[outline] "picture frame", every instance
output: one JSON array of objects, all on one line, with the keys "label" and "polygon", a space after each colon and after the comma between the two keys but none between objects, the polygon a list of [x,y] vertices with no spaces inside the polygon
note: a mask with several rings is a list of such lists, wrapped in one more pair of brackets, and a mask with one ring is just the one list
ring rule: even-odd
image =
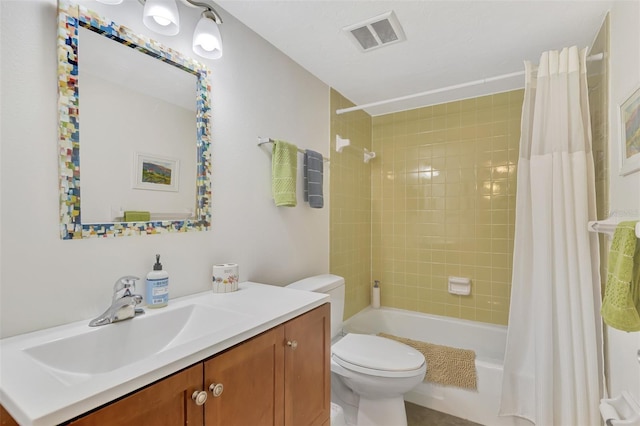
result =
[{"label": "picture frame", "polygon": [[179,192],[179,159],[146,153],[134,152],[133,171],[133,180],[132,185],[133,189]]},{"label": "picture frame", "polygon": [[624,176],[640,170],[640,87],[637,87],[620,105],[619,113],[620,121],[621,164],[620,175]]}]

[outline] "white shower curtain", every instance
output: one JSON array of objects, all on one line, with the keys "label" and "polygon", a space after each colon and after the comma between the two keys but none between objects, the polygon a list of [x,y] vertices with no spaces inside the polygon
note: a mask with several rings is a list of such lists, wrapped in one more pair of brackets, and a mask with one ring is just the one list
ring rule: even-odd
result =
[{"label": "white shower curtain", "polygon": [[596,218],[594,174],[586,77],[586,51],[573,47],[543,53],[537,71],[527,62],[518,169],[516,217],[511,300],[501,399],[500,414],[523,417],[540,426],[579,426],[600,425],[599,406],[602,383],[599,258],[597,236],[588,232],[587,222]]}]

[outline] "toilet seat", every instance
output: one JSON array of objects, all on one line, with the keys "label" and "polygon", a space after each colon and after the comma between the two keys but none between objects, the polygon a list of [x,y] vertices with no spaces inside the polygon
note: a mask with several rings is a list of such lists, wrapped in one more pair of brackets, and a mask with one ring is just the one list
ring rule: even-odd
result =
[{"label": "toilet seat", "polygon": [[425,358],[421,353],[413,348],[399,342],[374,335],[354,334],[348,334],[332,346],[332,359],[339,365],[352,371],[379,377],[411,377],[421,372],[425,367]]}]

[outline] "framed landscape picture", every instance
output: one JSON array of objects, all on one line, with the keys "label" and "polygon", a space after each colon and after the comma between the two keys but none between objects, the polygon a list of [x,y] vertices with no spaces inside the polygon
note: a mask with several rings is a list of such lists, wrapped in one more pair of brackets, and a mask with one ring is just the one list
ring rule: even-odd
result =
[{"label": "framed landscape picture", "polygon": [[152,190],[169,191],[178,192],[179,160],[172,158],[142,153],[134,153],[134,171],[133,188],[137,189]]},{"label": "framed landscape picture", "polygon": [[621,153],[621,175],[626,175],[640,170],[640,86],[620,105],[620,125]]}]

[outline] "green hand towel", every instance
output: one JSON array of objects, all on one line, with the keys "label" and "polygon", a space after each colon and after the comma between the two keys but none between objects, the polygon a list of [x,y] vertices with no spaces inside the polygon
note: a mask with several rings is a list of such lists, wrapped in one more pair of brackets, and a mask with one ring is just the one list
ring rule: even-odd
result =
[{"label": "green hand towel", "polygon": [[608,264],[607,280],[601,312],[604,321],[607,325],[623,331],[640,331],[640,288],[640,247],[637,243],[637,238],[635,234],[635,222],[621,222],[616,228],[609,253]]},{"label": "green hand towel", "polygon": [[146,211],[125,211],[124,214],[124,221],[127,222],[145,222],[150,221],[150,212]]},{"label": "green hand towel", "polygon": [[276,206],[295,207],[297,203],[296,192],[297,164],[297,146],[283,141],[275,141],[272,156],[272,193]]}]

